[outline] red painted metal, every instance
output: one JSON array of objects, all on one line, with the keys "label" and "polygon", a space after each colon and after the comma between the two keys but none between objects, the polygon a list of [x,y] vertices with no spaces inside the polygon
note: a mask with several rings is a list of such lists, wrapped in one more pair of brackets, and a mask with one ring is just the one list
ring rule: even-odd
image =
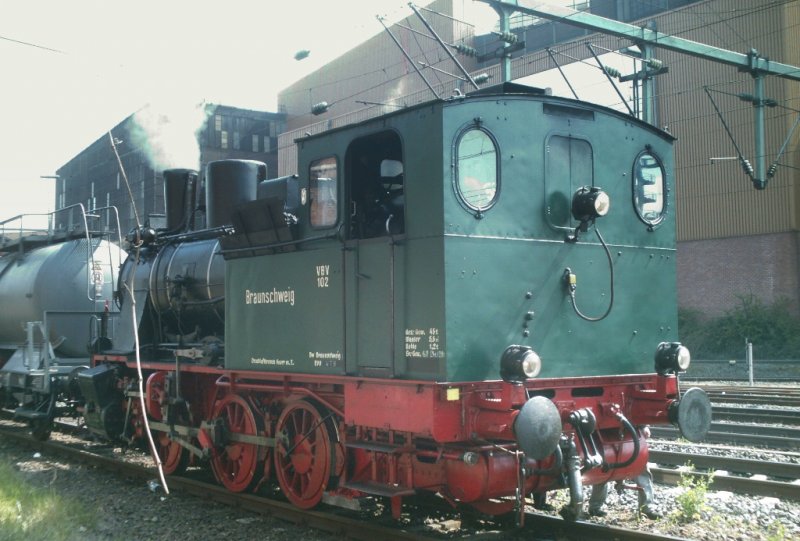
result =
[{"label": "red painted metal", "polygon": [[[268,449],[250,443],[230,442],[220,450],[204,428],[196,431],[199,447],[211,451],[214,471],[221,483],[235,492],[249,489],[269,477],[271,463],[282,491],[293,504],[304,509],[315,506],[338,478],[337,494],[353,498],[364,492],[391,494],[392,510],[398,509],[401,498],[421,489],[440,493],[450,501],[466,503],[484,512],[501,513],[513,509],[513,497],[519,487],[526,494],[560,488],[561,476],[553,472],[554,456],[541,461],[526,460],[525,469],[530,475],[519,481],[519,459],[513,426],[520,409],[533,395],[548,397],[555,404],[562,419],[564,433],[578,439],[568,420],[573,411],[584,408],[593,412],[598,428],[592,436],[607,464],[623,464],[634,455],[632,435],[621,428],[620,414],[636,426],[668,423],[667,409],[679,396],[676,377],[651,374],[540,380],[531,380],[523,384],[490,381],[452,384],[431,382],[233,371],[217,367],[181,364],[181,395],[191,406],[196,430],[201,422],[221,418],[232,433],[266,436],[275,434],[276,448]],[[147,411],[153,419],[163,419],[166,378],[175,368],[173,363],[144,362],[147,377]],[[645,467],[648,455],[646,438],[639,436],[639,454],[626,466],[609,469],[593,468],[582,474],[585,485],[632,478]],[[164,463],[177,468],[183,464],[185,455],[163,434],[159,439]],[[97,356],[93,362],[118,362],[132,369],[136,365],[125,356]]]},{"label": "red painted metal", "polygon": [[[234,441],[225,442],[224,448],[213,457],[211,461],[213,470],[218,481],[233,492],[242,492],[254,487],[259,480],[255,473],[262,470],[263,465],[260,459],[261,452],[257,445],[253,444]],[[263,432],[259,416],[255,416],[247,401],[239,395],[228,394],[219,401],[214,409],[213,418],[223,419],[226,428],[231,434],[258,435]]]},{"label": "red painted metal", "polygon": [[167,433],[161,432],[156,432],[155,439],[157,450],[163,469],[165,475],[179,474],[186,470],[191,460],[190,453],[178,443],[170,439]]},{"label": "red painted metal", "polygon": [[163,371],[153,372],[147,379],[145,388],[146,400],[146,407],[148,415],[153,419],[159,421],[163,419],[162,407],[166,404],[168,398],[166,392],[166,380],[167,372]]},{"label": "red painted metal", "polygon": [[332,469],[332,462],[335,456],[332,436],[325,421],[317,407],[305,400],[300,400],[287,405],[277,422],[276,431],[278,442],[274,453],[276,474],[280,487],[287,499],[299,508],[308,509],[317,505],[321,500],[330,478]]}]

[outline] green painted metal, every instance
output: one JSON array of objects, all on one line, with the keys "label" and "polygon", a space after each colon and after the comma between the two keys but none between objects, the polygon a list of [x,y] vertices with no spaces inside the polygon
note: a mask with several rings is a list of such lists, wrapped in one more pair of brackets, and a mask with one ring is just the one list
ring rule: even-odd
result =
[{"label": "green painted metal", "polygon": [[[450,186],[445,185],[445,245],[447,341],[447,376],[456,381],[497,377],[500,355],[509,344],[530,345],[543,359],[542,377],[552,377],[651,372],[653,353],[658,342],[677,340],[673,205],[668,207],[666,219],[652,231],[637,217],[632,204],[632,165],[638,153],[648,146],[667,164],[672,164],[671,138],[621,115],[597,108],[591,117],[567,100],[545,100],[558,107],[545,114],[542,102],[508,96],[499,100],[475,101],[445,108],[445,133],[454,133],[480,118],[482,127],[494,134],[501,150],[502,185],[497,203],[478,220],[459,205]],[[563,285],[563,271],[568,266],[578,275],[577,299],[581,310],[591,316],[604,313],[610,298],[609,271],[605,253],[591,229],[575,244],[563,242],[569,231],[552,226],[552,214],[567,214],[575,184],[554,182],[546,177],[549,149],[545,142],[553,135],[583,139],[592,146],[593,175],[583,183],[600,186],[611,196],[611,213],[596,222],[611,249],[615,267],[615,302],[608,319],[595,323],[583,321],[573,311]],[[667,165],[668,188],[672,186],[674,171]]]},{"label": "green painted metal", "polygon": [[321,374],[339,374],[344,372],[344,320],[343,316],[344,272],[341,248],[328,248],[230,260],[226,263],[226,367],[237,370],[251,370]]},{"label": "green painted metal", "polygon": [[[306,184],[309,163],[326,156],[336,156],[339,164],[338,223],[325,231],[309,227],[307,208],[300,210],[299,239],[304,240],[295,251],[227,261],[226,361],[229,368],[459,382],[499,378],[499,360],[504,349],[511,344],[530,345],[543,358],[542,378],[653,372],[653,353],[659,342],[677,340],[672,138],[667,134],[618,112],[539,94],[485,94],[420,106],[301,141],[298,173]],[[404,167],[405,229],[402,234],[359,238],[352,225],[356,161],[373,150],[379,154],[381,145],[401,144]],[[498,148],[500,183],[494,206],[479,212],[465,204],[456,193],[456,144],[461,133],[476,126],[492,137]],[[611,197],[611,212],[596,222],[611,250],[615,273],[615,301],[608,318],[596,323],[581,320],[573,310],[562,277],[567,266],[578,276],[576,298],[581,311],[594,316],[606,310],[611,292],[606,254],[591,227],[576,243],[564,242],[576,225],[568,207],[576,187],[587,184],[602,187]],[[633,201],[633,164],[646,148],[665,164],[668,198],[666,218],[652,229],[637,216]],[[571,152],[590,146],[592,161],[588,172],[552,149],[553,141],[580,141]],[[252,292],[293,291],[294,302],[252,302]]]}]

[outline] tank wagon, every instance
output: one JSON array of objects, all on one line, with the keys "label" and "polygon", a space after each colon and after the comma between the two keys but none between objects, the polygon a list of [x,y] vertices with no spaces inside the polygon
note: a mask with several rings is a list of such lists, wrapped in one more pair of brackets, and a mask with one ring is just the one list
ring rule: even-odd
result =
[{"label": "tank wagon", "polygon": [[187,170],[167,170],[167,229],[133,231],[134,246],[119,278],[120,322],[114,339],[77,377],[87,426],[104,437],[132,441],[152,430],[166,473],[177,473],[191,463],[209,463],[218,481],[233,492],[250,491],[274,481],[292,504],[309,509],[322,502],[355,505],[364,496],[385,497],[398,516],[404,498],[430,491],[455,504],[495,515],[521,509],[526,497],[554,489],[570,489],[565,515],[573,519],[582,512],[583,486],[634,477],[649,459],[644,425],[676,424],[689,440],[703,439],[710,422],[710,402],[699,388],[680,391],[678,373],[688,367],[689,353],[677,340],[673,138],[665,132],[604,107],[548,95],[541,90],[508,83],[463,96],[421,104],[367,121],[299,139],[297,175],[266,180],[263,163],[231,160],[209,163],[206,173],[206,229],[192,229],[198,173]]},{"label": "tank wagon", "polygon": [[[25,227],[35,217],[19,216],[0,223],[0,375],[0,404],[15,411],[15,416],[29,422],[35,436],[47,438],[52,420],[57,415],[75,414],[81,402],[75,378],[78,371],[90,367],[90,353],[107,346],[113,334],[113,323],[118,310],[112,301],[120,266],[125,256],[119,246],[119,229],[116,217],[116,208],[100,209],[88,215],[82,205],[75,205],[49,215],[47,228],[38,229]],[[62,215],[67,226],[59,230],[52,228],[57,215]],[[102,216],[112,219],[99,226]]]}]

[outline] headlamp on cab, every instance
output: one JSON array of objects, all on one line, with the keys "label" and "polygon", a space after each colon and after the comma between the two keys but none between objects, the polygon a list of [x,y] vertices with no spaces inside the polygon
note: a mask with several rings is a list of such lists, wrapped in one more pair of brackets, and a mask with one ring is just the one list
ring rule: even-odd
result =
[{"label": "headlamp on cab", "polygon": [[655,355],[655,370],[660,375],[666,375],[672,373],[682,372],[687,370],[691,361],[691,356],[689,350],[679,342],[661,342],[657,348]]},{"label": "headlamp on cab", "polygon": [[500,364],[500,372],[503,380],[509,382],[520,383],[528,379],[536,377],[539,373],[541,369],[541,358],[528,346],[511,345],[503,353]]},{"label": "headlamp on cab", "polygon": [[604,216],[609,212],[610,206],[610,196],[599,187],[593,186],[582,186],[576,190],[572,197],[571,210],[574,219],[580,222],[576,228],[574,233],[568,235],[565,241],[573,243],[578,241],[579,233],[588,231],[589,226],[594,223],[596,219]]},{"label": "headlamp on cab", "polygon": [[597,218],[605,216],[608,212],[610,208],[610,199],[607,193],[602,190],[602,188],[594,186],[584,186],[577,189],[573,196],[571,210],[574,218],[583,224],[587,224]]}]

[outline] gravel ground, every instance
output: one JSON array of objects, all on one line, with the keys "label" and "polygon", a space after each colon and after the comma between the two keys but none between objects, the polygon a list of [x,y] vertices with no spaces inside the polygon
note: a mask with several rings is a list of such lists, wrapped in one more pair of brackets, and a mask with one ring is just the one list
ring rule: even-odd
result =
[{"label": "gravel ground", "polygon": [[[723,541],[779,541],[800,540],[800,502],[784,502],[776,498],[743,496],[724,491],[708,490],[705,509],[700,520],[684,523],[677,519],[678,509],[676,498],[684,489],[677,487],[655,484],[655,507],[663,516],[655,520],[636,516],[637,496],[633,490],[624,490],[621,494],[611,488],[604,510],[608,513],[603,517],[590,517],[589,520],[625,528],[638,529],[648,532],[672,535],[694,540]],[[566,500],[566,494],[559,495]]]},{"label": "gravel ground", "polygon": [[[0,459],[12,464],[31,484],[54,490],[60,495],[80,501],[91,509],[96,509],[99,520],[95,527],[80,527],[70,539],[76,541],[131,541],[168,540],[173,541],[214,539],[280,541],[329,541],[337,537],[272,518],[218,504],[208,502],[196,497],[175,492],[166,497],[149,489],[148,484],[139,480],[122,478],[110,472],[40,456],[30,450],[12,443],[0,441]],[[24,541],[45,541],[27,537]]]},{"label": "gravel ground", "polygon": [[[679,519],[680,509],[676,499],[687,489],[655,483],[655,508],[663,517],[653,520],[637,515],[637,496],[634,490],[624,490],[620,493],[611,488],[604,509],[607,514],[603,517],[588,517],[593,521],[621,527],[677,536],[692,540],[715,541],[800,541],[800,502],[782,501],[777,498],[741,495],[726,491],[713,491],[713,482],[706,495],[705,507],[699,520],[686,523]],[[724,456],[769,461],[800,463],[800,453],[728,446],[721,449],[702,445],[659,440],[651,440],[650,445],[652,450],[681,451],[689,449],[696,455]],[[568,495],[563,491],[550,502],[556,510],[568,501]]]},{"label": "gravel ground", "polygon": [[[76,531],[72,537],[76,541],[119,541],[228,539],[276,541],[301,539],[312,541],[340,539],[334,536],[271,518],[209,502],[177,492],[164,499],[162,494],[152,492],[142,480],[125,479],[104,471],[38,456],[32,451],[9,442],[0,441],[0,459],[9,462],[33,484],[50,488],[62,495],[82,501],[89,507],[96,509],[100,518],[96,526]],[[775,541],[800,540],[800,502],[783,502],[775,498],[751,497],[710,490],[707,495],[706,507],[700,520],[684,524],[676,518],[678,507],[676,499],[684,488],[655,485],[655,507],[664,517],[656,520],[636,516],[636,492],[610,490],[606,506],[607,516],[589,519],[616,526],[679,536],[695,540],[724,541]],[[559,508],[569,499],[566,491],[552,492],[550,502],[555,510]],[[741,451],[742,456],[758,456],[766,460],[768,451]],[[792,461],[800,460],[800,453],[787,453]],[[673,449],[675,444],[663,444]]]}]

